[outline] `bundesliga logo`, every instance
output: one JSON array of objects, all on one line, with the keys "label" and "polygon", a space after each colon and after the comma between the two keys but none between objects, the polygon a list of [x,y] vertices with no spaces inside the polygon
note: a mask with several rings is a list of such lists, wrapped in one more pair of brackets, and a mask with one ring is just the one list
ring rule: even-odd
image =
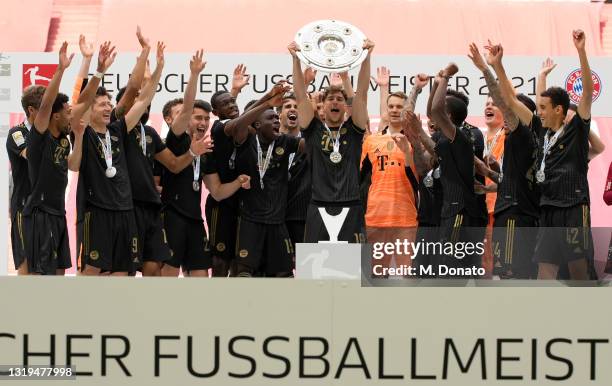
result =
[{"label": "bundesliga logo", "polygon": [[38,85],[47,86],[51,80],[58,66],[57,64],[23,64],[22,90],[32,85]]},{"label": "bundesliga logo", "polygon": [[[570,97],[571,101],[577,104],[579,103],[582,95],[583,90],[582,79],[582,74],[580,69],[577,69],[572,72],[569,75],[566,79],[566,90]],[[592,74],[593,84],[593,101],[597,100],[601,92],[601,81],[599,75],[595,71],[591,70]]]}]

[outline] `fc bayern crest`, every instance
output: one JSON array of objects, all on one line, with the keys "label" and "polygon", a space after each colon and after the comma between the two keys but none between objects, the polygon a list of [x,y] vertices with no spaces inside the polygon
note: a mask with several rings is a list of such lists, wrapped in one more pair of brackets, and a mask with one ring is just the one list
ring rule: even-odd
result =
[{"label": "fc bayern crest", "polygon": [[[572,102],[578,104],[582,96],[583,90],[582,77],[582,73],[580,69],[575,69],[577,70],[572,71],[566,79],[565,86],[568,93]],[[597,100],[601,92],[601,80],[599,76],[595,71],[591,70],[592,74],[593,84],[593,101]]]}]

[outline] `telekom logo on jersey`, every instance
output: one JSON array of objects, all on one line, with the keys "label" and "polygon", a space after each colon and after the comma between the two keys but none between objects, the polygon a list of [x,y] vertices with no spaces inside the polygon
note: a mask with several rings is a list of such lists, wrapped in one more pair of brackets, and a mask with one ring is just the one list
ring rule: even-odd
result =
[{"label": "telekom logo on jersey", "polygon": [[51,80],[59,64],[23,64],[22,73],[22,90],[32,85],[36,85],[47,86]]},{"label": "telekom logo on jersey", "polygon": [[319,241],[319,243],[348,243],[348,241],[338,241],[338,236],[346,218],[349,212],[349,208],[342,208],[342,211],[336,215],[332,215],[328,214],[325,208],[319,207],[318,209],[321,216],[323,222],[329,235],[329,241]]}]

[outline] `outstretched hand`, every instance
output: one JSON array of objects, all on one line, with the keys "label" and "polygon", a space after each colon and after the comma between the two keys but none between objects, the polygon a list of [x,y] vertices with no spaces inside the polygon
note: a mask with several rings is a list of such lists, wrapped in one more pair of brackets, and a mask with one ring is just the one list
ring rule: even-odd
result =
[{"label": "outstretched hand", "polygon": [[377,68],[377,74],[376,78],[371,77],[380,88],[388,88],[390,81],[390,71],[387,67],[383,66]]},{"label": "outstretched hand", "polygon": [[501,61],[503,56],[503,48],[501,44],[494,45],[491,41],[492,40],[488,40],[488,44],[484,47],[487,51],[486,56],[487,63],[492,66],[496,66],[501,65]]},{"label": "outstretched hand", "polygon": [[547,58],[542,64],[539,75],[548,76],[556,66],[556,65],[551,58]]},{"label": "outstretched hand", "polygon": [[165,64],[165,60],[164,51],[166,47],[164,43],[164,42],[159,41],[157,44],[156,58],[157,62],[157,66],[162,66]]},{"label": "outstretched hand", "polygon": [[205,67],[207,63],[203,58],[203,49],[200,49],[196,51],[196,52],[192,57],[190,61],[190,70],[192,74],[198,74],[202,72]]},{"label": "outstretched hand", "polygon": [[74,56],[74,53],[70,54],[70,56],[67,56],[67,50],[68,42],[64,41],[59,51],[59,69],[64,70],[69,67]]},{"label": "outstretched hand", "polygon": [[150,48],[150,44],[149,39],[144,37],[142,34],[142,32],[140,26],[137,26],[137,28],[136,35],[140,45],[141,45],[142,49],[149,48]]},{"label": "outstretched hand", "polygon": [[244,64],[240,64],[236,66],[233,72],[232,85],[232,89],[238,91],[242,90],[245,86],[249,84],[250,75],[246,73],[247,68]]},{"label": "outstretched hand", "polygon": [[90,58],[94,55],[94,50],[93,43],[87,43],[84,35],[80,35],[79,38],[79,46],[81,53],[84,58]]},{"label": "outstretched hand", "polygon": [[469,51],[468,56],[472,61],[475,66],[481,71],[484,72],[487,68],[487,64],[486,64],[475,43],[471,43],[469,46]]},{"label": "outstretched hand", "polygon": [[115,51],[115,46],[111,46],[111,41],[107,41],[100,45],[98,56],[98,65],[97,70],[100,72],[105,73],[107,69],[111,66],[115,59],[117,54]]}]

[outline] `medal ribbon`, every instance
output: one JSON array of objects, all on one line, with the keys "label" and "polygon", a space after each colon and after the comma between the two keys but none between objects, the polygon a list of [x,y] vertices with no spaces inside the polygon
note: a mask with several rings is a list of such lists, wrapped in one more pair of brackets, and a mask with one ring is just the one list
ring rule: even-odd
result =
[{"label": "medal ribbon", "polygon": [[98,138],[102,146],[103,151],[106,164],[107,168],[107,170],[111,168],[113,163],[112,152],[112,146],[110,132],[107,130],[105,134],[105,141],[101,141],[103,140],[98,136]]},{"label": "medal ribbon", "polygon": [[262,191],[264,188],[263,179],[266,172],[269,166],[275,142],[274,140],[268,147],[265,159],[263,159],[263,152],[257,134],[256,137],[257,149],[258,165],[258,169],[260,177],[260,184]]}]

